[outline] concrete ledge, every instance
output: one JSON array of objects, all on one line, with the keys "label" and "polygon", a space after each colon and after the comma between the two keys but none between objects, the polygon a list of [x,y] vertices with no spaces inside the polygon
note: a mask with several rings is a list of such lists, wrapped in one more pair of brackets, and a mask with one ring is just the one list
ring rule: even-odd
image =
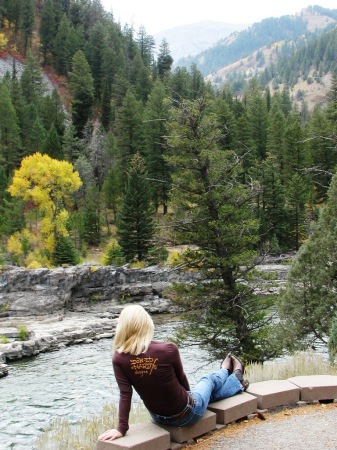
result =
[{"label": "concrete ledge", "polygon": [[337,376],[329,375],[313,375],[311,376],[298,376],[289,378],[288,381],[292,383],[300,388],[300,400],[306,401],[323,400],[330,400],[337,399]]},{"label": "concrete ledge", "polygon": [[216,413],[216,419],[217,423],[222,424],[227,424],[247,416],[257,411],[257,397],[254,396],[246,392],[244,392],[235,396],[209,404],[208,409]]},{"label": "concrete ledge", "polygon": [[111,441],[98,441],[96,449],[99,450],[167,450],[171,448],[169,432],[150,422],[151,423],[145,423],[131,424],[127,433],[124,437]]},{"label": "concrete ledge", "polygon": [[156,425],[166,430],[170,433],[172,441],[180,443],[193,439],[216,429],[216,414],[210,411],[206,411],[204,415],[196,424],[188,426],[180,427],[172,426]]},{"label": "concrete ledge", "polygon": [[285,405],[296,402],[300,400],[300,388],[294,384],[287,380],[269,380],[260,382],[252,383],[247,390],[247,392],[257,397],[257,405],[259,409],[266,409],[282,405]]}]

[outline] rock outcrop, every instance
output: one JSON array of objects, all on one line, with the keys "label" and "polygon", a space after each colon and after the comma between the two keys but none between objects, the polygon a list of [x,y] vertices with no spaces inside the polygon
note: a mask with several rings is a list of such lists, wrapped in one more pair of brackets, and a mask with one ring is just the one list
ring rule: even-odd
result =
[{"label": "rock outcrop", "polygon": [[105,266],[85,264],[71,267],[52,269],[37,269],[31,270],[14,267],[3,267],[0,276],[0,317],[19,317],[38,316],[58,313],[63,314],[68,311],[86,311],[93,305],[104,302],[115,305],[126,303],[144,301],[154,301],[162,296],[164,289],[175,281],[190,282],[196,281],[199,277],[195,272],[182,272],[154,267],[143,269],[130,269],[111,266]]},{"label": "rock outcrop", "polygon": [[[165,288],[170,287],[174,282],[193,283],[202,281],[199,273],[152,267],[145,269],[133,269],[92,264],[74,266],[54,269],[27,269],[15,267],[2,267],[0,274],[0,339],[0,378],[7,375],[8,369],[5,362],[36,355],[42,352],[57,350],[69,345],[88,343],[98,339],[113,337],[116,320],[122,308],[127,304],[135,302],[142,304],[150,314],[174,313],[180,310],[165,298]],[[259,271],[266,273],[266,279],[273,281],[271,286],[263,282],[264,287],[260,288],[259,275],[254,289],[258,296],[273,292],[286,281],[288,266],[270,264],[266,266],[258,266]],[[26,330],[24,338],[19,334],[22,329]]]},{"label": "rock outcrop", "polygon": [[[97,339],[112,338],[117,317],[124,306],[129,303],[136,302],[142,304],[150,314],[172,313],[177,311],[177,307],[173,306],[163,297],[164,289],[174,282],[194,282],[201,278],[198,274],[191,272],[182,272],[154,267],[146,269],[133,269],[86,264],[66,268],[29,270],[15,267],[3,267],[0,276],[0,337],[4,338],[0,346],[0,377],[6,376],[8,372],[5,362],[36,355],[42,352],[57,350],[66,346],[92,342]],[[20,337],[20,327],[27,332],[23,341]]]}]

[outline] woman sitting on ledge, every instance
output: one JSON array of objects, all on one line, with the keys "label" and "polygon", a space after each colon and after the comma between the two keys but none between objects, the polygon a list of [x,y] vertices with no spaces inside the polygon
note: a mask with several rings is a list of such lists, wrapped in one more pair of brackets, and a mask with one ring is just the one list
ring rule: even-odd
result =
[{"label": "woman sitting on ledge", "polygon": [[110,441],[124,436],[129,427],[128,423],[132,394],[132,386],[137,391],[149,411],[153,421],[158,424],[177,426],[185,426],[194,424],[203,416],[209,403],[230,397],[245,390],[249,383],[243,380],[244,367],[240,360],[228,353],[219,370],[202,377],[196,385],[191,390],[183,368],[178,348],[174,343],[153,341],[154,325],[150,315],[139,305],[131,305],[124,308],[119,317],[114,340],[113,368],[120,392],[119,411],[119,419],[117,429],[111,429],[104,432],[98,439],[104,441]]}]

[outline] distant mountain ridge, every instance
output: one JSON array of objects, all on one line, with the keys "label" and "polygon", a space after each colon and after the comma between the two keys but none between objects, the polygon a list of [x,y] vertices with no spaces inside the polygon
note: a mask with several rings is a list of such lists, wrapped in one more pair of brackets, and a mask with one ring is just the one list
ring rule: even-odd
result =
[{"label": "distant mountain ridge", "polygon": [[294,15],[288,15],[277,18],[268,18],[263,20],[240,32],[234,33],[220,40],[210,48],[192,57],[190,56],[180,59],[176,64],[180,66],[190,67],[193,62],[203,74],[205,76],[215,73],[226,66],[248,56],[259,49],[265,46],[269,46],[277,42],[284,41],[295,41],[299,38],[304,35],[322,30],[330,24],[337,21],[337,14],[334,18],[334,10],[328,10],[317,6],[307,8]]},{"label": "distant mountain ridge", "polygon": [[225,38],[235,32],[239,32],[249,27],[249,24],[234,24],[212,21],[204,21],[177,27],[163,31],[154,35],[157,47],[157,49],[164,38],[168,42],[171,54],[175,62],[179,61],[182,58],[190,56],[192,57],[210,48],[220,40]]},{"label": "distant mountain ridge", "polygon": [[[288,86],[293,100],[300,108],[301,102],[306,101],[310,110],[317,103],[325,104],[326,100],[325,94],[331,83],[331,71],[337,69],[337,59],[335,47],[337,32],[337,9],[332,10],[315,5],[304,9],[293,15],[288,15],[277,18],[267,18],[252,25],[234,25],[234,30],[227,25],[215,22],[206,22],[175,28],[156,35],[157,43],[163,38],[167,39],[176,67],[190,68],[193,63],[211,84],[220,88],[228,82],[235,94],[240,95],[250,78],[256,77],[264,88],[268,87],[273,91]],[[216,39],[218,35],[222,37],[199,53],[194,53],[199,45],[206,45],[207,39]],[[181,59],[176,58],[181,54],[185,54]],[[216,32],[211,32],[212,28],[216,28]]]}]

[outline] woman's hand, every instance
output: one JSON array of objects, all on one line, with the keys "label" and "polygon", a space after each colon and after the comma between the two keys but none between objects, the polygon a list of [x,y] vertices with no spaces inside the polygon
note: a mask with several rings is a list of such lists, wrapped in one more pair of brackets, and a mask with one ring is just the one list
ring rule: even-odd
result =
[{"label": "woman's hand", "polygon": [[119,431],[115,429],[111,429],[106,431],[98,437],[98,440],[103,441],[111,440],[109,441],[111,441],[118,438],[123,437],[123,436]]}]

